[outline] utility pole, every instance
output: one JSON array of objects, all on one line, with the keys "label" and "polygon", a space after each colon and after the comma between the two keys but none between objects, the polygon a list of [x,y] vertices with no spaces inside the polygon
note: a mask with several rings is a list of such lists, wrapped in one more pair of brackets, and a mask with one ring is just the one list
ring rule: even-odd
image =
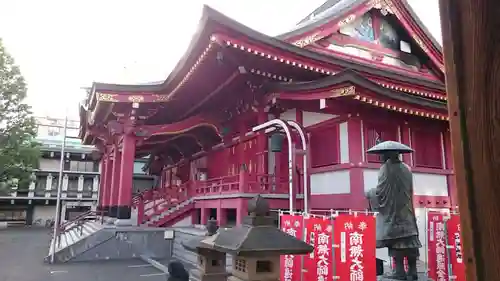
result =
[{"label": "utility pole", "polygon": [[65,154],[66,138],[68,118],[67,111],[66,109],[63,130],[63,138],[60,152],[61,154],[60,159],[60,163],[58,181],[57,191],[56,204],[56,210],[54,227],[53,232],[53,236],[51,248],[51,253],[50,262],[54,264],[55,254],[55,250],[58,240],[60,239],[58,231],[60,223],[61,204],[62,182],[63,173],[64,167]]}]

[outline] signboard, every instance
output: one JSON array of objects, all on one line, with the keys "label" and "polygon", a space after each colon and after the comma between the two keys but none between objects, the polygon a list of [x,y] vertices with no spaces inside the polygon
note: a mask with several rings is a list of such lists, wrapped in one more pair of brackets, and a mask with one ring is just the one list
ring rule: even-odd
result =
[{"label": "signboard", "polygon": [[447,242],[445,215],[440,212],[428,212],[427,219],[428,227],[427,232],[428,250],[428,277],[436,281],[447,281],[449,273],[448,267],[447,246],[446,248]]},{"label": "signboard", "polygon": [[[301,256],[288,255],[281,256],[280,269],[280,281],[301,281],[301,274],[300,274],[302,266],[301,261]],[[301,240],[303,239],[303,222],[304,220],[302,215],[290,215],[284,214],[280,216],[280,227],[282,231]]]},{"label": "signboard", "polygon": [[304,241],[314,247],[314,251],[308,255],[304,257],[304,269],[306,269],[304,276],[304,280],[316,280],[321,281],[332,280],[333,272],[333,256],[332,250],[333,230],[332,221],[326,217],[310,217],[305,220],[305,230],[304,235],[305,239]]},{"label": "signboard", "polygon": [[341,214],[335,218],[333,228],[334,228],[335,270],[335,275],[334,279],[342,281],[353,281],[376,280],[376,260],[375,256],[376,250],[376,223],[374,215],[356,214]]},{"label": "signboard", "polygon": [[461,236],[460,216],[457,214],[452,214],[446,223],[447,236],[448,240],[448,246],[449,260],[451,267],[450,279],[458,281],[466,281],[465,266],[463,256],[463,248]]}]

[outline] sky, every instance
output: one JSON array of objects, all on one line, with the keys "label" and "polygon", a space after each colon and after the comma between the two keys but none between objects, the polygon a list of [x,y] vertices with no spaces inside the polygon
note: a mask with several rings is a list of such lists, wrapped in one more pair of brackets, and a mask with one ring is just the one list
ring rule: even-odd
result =
[{"label": "sky", "polygon": [[[37,116],[63,117],[67,113],[71,118],[78,119],[78,102],[86,97],[82,87],[88,87],[94,82],[122,83],[126,84],[164,80],[185,51],[198,24],[204,3],[247,26],[270,36],[277,35],[291,29],[296,23],[326,0],[263,0],[259,1],[239,0],[186,0],[182,1],[150,0],[0,0],[0,37],[20,68],[28,84],[28,101]],[[407,0],[437,40],[441,42],[438,0]]]}]

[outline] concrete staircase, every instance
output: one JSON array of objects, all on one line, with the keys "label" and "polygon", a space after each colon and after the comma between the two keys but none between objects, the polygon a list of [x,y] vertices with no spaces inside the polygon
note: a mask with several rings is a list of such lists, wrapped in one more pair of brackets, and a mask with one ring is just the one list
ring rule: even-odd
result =
[{"label": "concrete staircase", "polygon": [[156,226],[158,227],[163,225],[168,226],[169,222],[184,214],[194,208],[194,199],[191,198],[173,206],[171,208],[165,209],[161,212],[152,216],[149,221],[144,224],[151,226]]},{"label": "concrete staircase", "polygon": [[[172,247],[173,240],[165,239],[165,228],[126,226],[119,226],[112,224],[113,219],[109,219],[109,223],[102,225],[99,223],[91,221],[84,222],[82,226],[69,225],[66,231],[60,235],[60,242],[57,241],[55,250],[54,259],[54,263],[65,263],[71,261],[83,261],[112,260],[138,258],[142,255],[146,255],[152,258],[162,259],[171,257]],[[51,250],[44,261],[51,262]]]},{"label": "concrete staircase", "polygon": [[[106,227],[99,222],[93,221],[84,221],[79,225],[72,223],[66,226],[65,230],[61,233],[57,239],[53,237],[49,249],[49,253],[45,259],[47,262],[51,261],[52,248],[55,244],[54,261],[57,262],[66,262],[72,259],[91,248],[92,248],[112,238],[114,234],[108,233],[102,233],[102,229]],[[89,240],[93,242],[88,243]]]},{"label": "concrete staircase", "polygon": [[[92,221],[88,221],[79,226],[74,223],[70,224],[67,231],[63,232],[56,241],[55,245],[56,253],[61,250],[70,246],[100,230],[104,226],[100,223]],[[49,249],[49,256],[52,252],[53,240]]]}]

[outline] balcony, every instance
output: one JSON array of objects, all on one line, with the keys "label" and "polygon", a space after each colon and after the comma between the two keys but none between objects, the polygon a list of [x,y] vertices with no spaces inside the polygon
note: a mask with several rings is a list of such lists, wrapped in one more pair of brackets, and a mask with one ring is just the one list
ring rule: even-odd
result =
[{"label": "balcony", "polygon": [[138,214],[138,225],[146,224],[168,211],[172,214],[174,208],[179,208],[193,202],[194,200],[208,197],[219,198],[242,195],[249,193],[254,194],[268,195],[272,194],[281,195],[288,195],[289,189],[288,178],[282,179],[279,182],[274,175],[251,175],[243,174],[209,179],[204,181],[191,181],[178,185],[161,187],[145,191],[134,196],[133,201],[133,205],[137,210]]}]

